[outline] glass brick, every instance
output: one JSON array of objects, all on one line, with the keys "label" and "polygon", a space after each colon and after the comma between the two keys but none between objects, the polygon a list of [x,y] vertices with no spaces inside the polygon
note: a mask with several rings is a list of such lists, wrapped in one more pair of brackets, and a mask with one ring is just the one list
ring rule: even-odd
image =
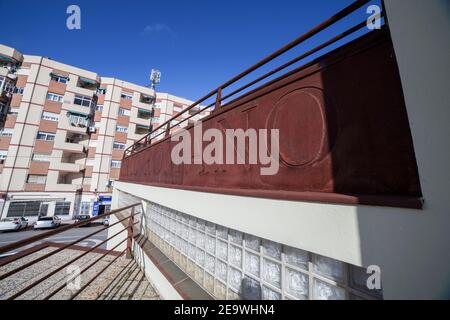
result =
[{"label": "glass brick", "polygon": [[261,287],[260,282],[257,281],[249,277],[245,277],[242,281],[241,291],[241,295],[243,299],[248,300],[261,300],[262,296]]},{"label": "glass brick", "polygon": [[203,232],[199,231],[197,231],[196,241],[196,245],[199,247],[203,249],[205,248],[205,234]]},{"label": "glass brick", "polygon": [[378,298],[382,298],[382,289],[369,289],[367,285],[367,280],[371,274],[368,274],[366,268],[356,266],[352,265],[349,265],[350,271],[350,286],[353,288]]},{"label": "glass brick", "polygon": [[224,284],[217,280],[215,280],[214,294],[218,299],[225,300],[226,298],[226,287]]},{"label": "glass brick", "polygon": [[230,286],[239,291],[241,289],[242,273],[238,270],[232,267],[229,267],[228,282]]},{"label": "glass brick", "polygon": [[287,246],[284,246],[285,259],[286,263],[300,268],[306,270],[308,270],[308,265],[309,259],[308,252],[307,252],[303,250]]},{"label": "glass brick", "polygon": [[195,279],[198,283],[202,284],[203,282],[204,272],[202,268],[198,266],[196,266],[195,269]]},{"label": "glass brick", "polygon": [[216,229],[216,225],[214,223],[208,222],[207,221],[206,229],[209,234],[214,235],[215,235]]},{"label": "glass brick", "polygon": [[262,299],[265,300],[281,300],[281,293],[275,291],[265,286],[263,286],[262,291]]},{"label": "glass brick", "polygon": [[268,256],[269,256],[278,260],[281,260],[281,251],[282,247],[281,244],[271,241],[267,240],[263,240],[263,244],[262,242],[263,248],[263,253]]},{"label": "glass brick", "polygon": [[228,229],[225,227],[221,226],[217,226],[217,235],[218,237],[223,239],[226,240],[228,239]]},{"label": "glass brick", "polygon": [[180,263],[179,267],[180,265],[181,270],[186,271],[187,265],[187,260],[186,256],[181,255],[180,258]]},{"label": "glass brick", "polygon": [[315,279],[314,282],[314,299],[319,300],[344,300],[345,298],[345,293],[344,289],[336,286],[333,286],[317,279]]},{"label": "glass brick", "polygon": [[344,263],[334,259],[319,255],[315,255],[314,264],[314,271],[321,275],[334,280],[342,281],[344,278]]},{"label": "glass brick", "polygon": [[271,284],[277,286],[275,287],[281,288],[281,265],[277,263],[271,261],[267,259],[263,259],[263,279]]},{"label": "glass brick", "polygon": [[212,273],[214,273],[215,269],[215,257],[211,255],[207,254],[206,253],[205,260],[205,266],[206,270]]},{"label": "glass brick", "polygon": [[260,242],[261,244],[260,238],[256,237],[251,235],[245,234],[245,245],[246,247],[258,252],[260,252]]},{"label": "glass brick", "polygon": [[214,291],[214,277],[211,275],[207,273],[205,273],[204,276],[204,286],[209,292],[213,293]]},{"label": "glass brick", "polygon": [[181,252],[187,255],[188,251],[188,243],[187,241],[182,239],[181,244]]},{"label": "glass brick", "polygon": [[246,254],[245,261],[245,271],[246,271],[258,277],[259,277],[260,273],[260,258],[258,255],[245,251],[245,256]]},{"label": "glass brick", "polygon": [[188,259],[187,262],[187,266],[186,273],[192,277],[195,277],[195,264],[192,260]]},{"label": "glass brick", "polygon": [[242,245],[243,240],[243,236],[242,232],[241,232],[234,230],[229,230],[229,235],[230,241],[236,244],[241,245]]},{"label": "glass brick", "polygon": [[193,259],[195,259],[196,255],[196,249],[195,245],[193,245],[189,243],[188,246],[188,256]]},{"label": "glass brick", "polygon": [[201,219],[197,219],[197,228],[202,231],[205,231],[206,227],[206,223],[205,221]]},{"label": "glass brick", "polygon": [[232,264],[238,267],[238,268],[242,268],[242,249],[233,245],[230,245],[230,257],[229,259],[231,264]]},{"label": "glass brick", "polygon": [[239,294],[232,290],[228,290],[227,300],[240,300],[240,298]]},{"label": "glass brick", "polygon": [[217,260],[216,263],[216,275],[221,279],[224,281],[228,280],[227,279],[227,265],[223,262],[219,260]]},{"label": "glass brick", "polygon": [[196,243],[196,237],[197,233],[196,229],[190,228],[189,229],[189,241],[194,244]]},{"label": "glass brick", "polygon": [[196,227],[197,223],[196,218],[192,217],[189,217],[189,225],[192,227]]},{"label": "glass brick", "polygon": [[212,254],[215,254],[216,241],[215,237],[214,237],[208,235],[206,239],[205,247],[208,252]]},{"label": "glass brick", "polygon": [[182,238],[186,239],[185,240],[189,239],[189,229],[186,225],[182,225],[182,235],[181,233]]},{"label": "glass brick", "polygon": [[222,259],[226,261],[228,260],[228,245],[226,242],[219,240],[218,239],[216,246],[217,244],[217,256]]},{"label": "glass brick", "polygon": [[198,248],[197,247],[196,254],[196,261],[200,266],[204,266],[205,260],[205,252],[202,250]]},{"label": "glass brick", "polygon": [[286,268],[286,292],[300,299],[304,300],[308,299],[309,283],[308,276],[300,272],[293,270],[289,268]]}]

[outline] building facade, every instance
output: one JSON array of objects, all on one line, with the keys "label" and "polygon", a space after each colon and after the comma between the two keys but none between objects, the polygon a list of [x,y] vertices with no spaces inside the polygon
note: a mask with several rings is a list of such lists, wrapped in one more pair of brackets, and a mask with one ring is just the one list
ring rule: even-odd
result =
[{"label": "building facade", "polygon": [[118,178],[124,150],[149,132],[152,123],[155,127],[193,102],[168,94],[160,93],[156,95],[153,89],[113,78],[101,77],[94,72],[84,70],[39,56],[23,55],[13,48],[0,45],[0,104],[1,108],[0,151],[0,168],[1,218],[18,216],[35,217],[39,215],[57,215],[68,219],[79,213],[96,215],[109,207],[113,182]]},{"label": "building facade", "polygon": [[[388,24],[338,48],[314,61],[286,74],[223,106],[222,110],[203,119],[204,126],[217,128],[222,124],[232,128],[280,128],[280,174],[272,176],[258,177],[259,167],[250,165],[174,165],[167,161],[152,168],[152,157],[166,159],[159,154],[171,149],[169,139],[124,158],[120,178],[114,185],[113,207],[119,208],[141,201],[142,233],[149,241],[135,246],[147,276],[164,297],[180,299],[200,287],[215,299],[448,299],[450,295],[450,249],[448,195],[450,179],[448,141],[450,135],[448,78],[450,45],[448,1],[384,0]],[[368,286],[369,274],[378,276],[381,290]],[[111,240],[110,249],[124,239]]]}]

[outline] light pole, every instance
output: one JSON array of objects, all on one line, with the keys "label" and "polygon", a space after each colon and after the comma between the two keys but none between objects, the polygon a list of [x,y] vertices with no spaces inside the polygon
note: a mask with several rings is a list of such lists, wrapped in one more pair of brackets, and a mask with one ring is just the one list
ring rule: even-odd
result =
[{"label": "light pole", "polygon": [[156,94],[156,85],[160,83],[161,76],[161,72],[157,69],[152,69],[150,73],[151,88],[154,90],[154,94],[155,94],[153,101],[151,114],[150,123],[150,140],[151,138],[151,134],[153,130],[153,126],[152,122],[154,115],[155,110]]}]

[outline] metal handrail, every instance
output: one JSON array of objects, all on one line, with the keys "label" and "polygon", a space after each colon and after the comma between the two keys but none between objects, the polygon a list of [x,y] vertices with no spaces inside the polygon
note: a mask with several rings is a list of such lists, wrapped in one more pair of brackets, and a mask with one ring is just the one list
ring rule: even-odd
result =
[{"label": "metal handrail", "polygon": [[[172,122],[185,113],[197,106],[201,103],[215,95],[216,95],[215,101],[207,106],[200,109],[193,114],[177,123],[178,125],[208,109],[215,105],[215,111],[221,107],[221,102],[249,87],[299,61],[354,32],[362,27],[365,22],[362,22],[350,29],[317,47],[300,56],[277,68],[249,83],[222,97],[222,91],[242,78],[298,45],[352,13],[373,0],[357,0],[331,17],[276,51],[258,62],[252,66],[221,85],[217,88],[195,102],[185,109],[174,115],[147,134],[125,150],[124,155],[125,159],[144,147],[151,145],[152,140],[163,134],[167,137],[173,127]],[[164,128],[166,129],[158,133],[157,131]],[[153,133],[157,133],[156,135],[152,137]]]},{"label": "metal handrail", "polygon": [[64,226],[58,228],[41,234],[24,239],[18,241],[11,244],[0,247],[0,254],[6,253],[32,243],[49,237],[66,231],[70,229],[76,228],[87,224],[93,221],[95,221],[105,217],[136,206],[140,205],[140,203],[136,203],[131,205],[121,208],[113,210],[97,216],[91,218],[87,220]]},{"label": "metal handrail", "polygon": [[[82,272],[86,271],[108,254],[110,254],[118,247],[126,241],[127,247],[114,261],[128,251],[130,259],[132,250],[133,227],[141,222],[140,221],[134,222],[134,217],[142,212],[135,213],[135,207],[141,205],[139,202],[122,208],[116,209],[88,220],[73,224],[32,237],[19,241],[2,249],[6,252],[43,239],[49,236],[63,232],[69,229],[73,229],[112,214],[115,214],[131,208],[131,213],[126,217],[120,219],[116,222],[80,238],[46,254],[11,270],[1,275],[0,281],[55,254],[71,247],[83,240],[125,221],[128,220],[128,224],[122,229],[106,239],[99,243],[67,262],[53,270],[36,281],[28,285],[6,299],[12,300],[22,295],[45,280],[51,277],[76,261],[97,249],[102,245],[124,232],[127,231],[127,236],[112,248],[86,267]],[[16,259],[11,259],[3,264],[5,265],[24,257],[35,252],[31,250]],[[64,284],[44,298],[47,299],[54,295],[64,287]],[[90,283],[96,279],[98,275],[107,268],[103,268],[100,272],[95,275],[89,282]],[[83,290],[80,290],[76,293],[78,294]],[[86,288],[85,284],[82,289]],[[70,298],[73,299],[75,295]]]}]

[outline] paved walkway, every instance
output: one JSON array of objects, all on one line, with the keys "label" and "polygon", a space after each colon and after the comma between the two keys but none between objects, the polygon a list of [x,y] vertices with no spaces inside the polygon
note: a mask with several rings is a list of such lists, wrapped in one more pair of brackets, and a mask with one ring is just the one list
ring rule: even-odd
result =
[{"label": "paved walkway", "polygon": [[[156,300],[160,299],[158,294],[147,280],[134,260],[127,259],[122,255],[74,299],[89,300],[99,299],[104,300]],[[57,268],[83,252],[76,250],[64,250],[56,254],[0,281],[0,300],[6,299]],[[40,300],[64,283],[64,288],[51,298],[60,300],[70,298],[74,292],[65,285],[69,270],[65,268],[45,280],[16,299]],[[53,247],[48,247],[4,266],[0,268],[1,275],[36,258],[57,249]],[[81,287],[87,282],[117,256],[108,255],[103,258],[86,272],[81,275]],[[100,257],[101,253],[89,253],[74,263],[81,270]]]}]

